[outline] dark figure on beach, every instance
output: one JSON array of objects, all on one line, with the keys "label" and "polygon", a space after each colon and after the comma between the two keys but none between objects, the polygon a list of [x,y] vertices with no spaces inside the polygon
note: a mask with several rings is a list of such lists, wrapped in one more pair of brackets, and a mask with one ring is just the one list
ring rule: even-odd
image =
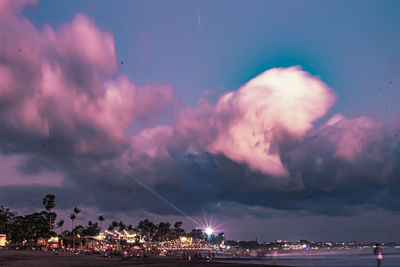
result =
[{"label": "dark figure on beach", "polygon": [[382,255],[382,248],[379,244],[375,244],[374,253],[374,255],[377,255],[377,267],[380,267],[381,265],[383,256]]}]

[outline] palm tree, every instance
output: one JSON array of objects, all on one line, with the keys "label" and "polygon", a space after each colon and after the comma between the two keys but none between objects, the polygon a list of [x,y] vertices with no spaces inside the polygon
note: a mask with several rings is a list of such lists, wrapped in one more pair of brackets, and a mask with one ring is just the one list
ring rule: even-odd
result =
[{"label": "palm tree", "polygon": [[102,222],[106,219],[104,219],[103,215],[100,215],[98,218],[98,219],[100,223],[100,228],[102,231]]},{"label": "palm tree", "polygon": [[51,209],[55,207],[55,195],[51,194],[46,194],[42,201],[43,204],[45,208],[48,213],[49,219],[49,228],[51,232],[53,228],[52,226],[53,226],[52,220]]},{"label": "palm tree", "polygon": [[61,221],[60,219],[57,223],[57,227],[56,225],[57,228],[61,228],[61,233],[63,230],[63,226],[65,222],[62,218]]},{"label": "palm tree", "polygon": [[74,207],[73,211],[76,215],[77,216],[81,211],[82,210],[77,207]]},{"label": "palm tree", "polygon": [[182,227],[182,222],[179,221],[175,223],[174,226],[176,229],[180,229],[181,225]]},{"label": "palm tree", "polygon": [[75,250],[75,242],[74,225],[74,221],[76,220],[77,216],[81,211],[78,207],[74,207],[73,212],[74,213],[70,214],[70,218],[72,221],[72,228],[73,244],[73,250]]},{"label": "palm tree", "polygon": [[113,222],[109,225],[108,230],[111,231],[112,231],[119,226],[119,223],[116,221],[111,221]]},{"label": "palm tree", "polygon": [[74,222],[77,217],[75,213],[71,213],[69,217],[71,219],[72,223],[72,232],[74,228]]},{"label": "palm tree", "polygon": [[118,230],[121,231],[122,231],[126,229],[126,226],[121,220],[118,224]]},{"label": "palm tree", "polygon": [[73,248],[75,251],[75,244],[74,240],[75,242],[74,235],[74,222],[76,218],[77,217],[75,213],[71,213],[69,217],[71,220],[72,222],[71,226],[72,224],[72,230],[71,228],[73,243]]},{"label": "palm tree", "polygon": [[182,223],[183,222],[179,221],[175,223],[174,226],[177,232],[178,238],[181,234],[181,229]]}]

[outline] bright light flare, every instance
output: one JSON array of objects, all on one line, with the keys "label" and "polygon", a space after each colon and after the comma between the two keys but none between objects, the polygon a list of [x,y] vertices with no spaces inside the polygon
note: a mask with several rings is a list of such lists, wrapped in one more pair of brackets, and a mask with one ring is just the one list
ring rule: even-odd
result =
[{"label": "bright light flare", "polygon": [[208,237],[210,237],[214,232],[214,231],[211,227],[207,227],[204,232],[205,232]]},{"label": "bright light flare", "polygon": [[202,233],[208,238],[206,239],[211,239],[212,236],[223,232],[222,225],[226,223],[225,221],[223,224],[215,224],[217,223],[213,222],[212,215],[208,220],[204,214],[204,223],[197,228],[196,226],[196,229],[202,229]]}]

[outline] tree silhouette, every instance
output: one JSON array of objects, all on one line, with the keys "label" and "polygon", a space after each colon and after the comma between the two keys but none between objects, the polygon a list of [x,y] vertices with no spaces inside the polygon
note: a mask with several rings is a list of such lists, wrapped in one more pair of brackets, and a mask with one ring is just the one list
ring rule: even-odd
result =
[{"label": "tree silhouette", "polygon": [[65,221],[62,219],[58,221],[56,225],[57,228],[61,228],[61,233],[63,228]]},{"label": "tree silhouette", "polygon": [[78,207],[74,207],[73,211],[76,215],[77,216],[81,211]]},{"label": "tree silhouette", "polygon": [[170,223],[166,222],[160,222],[157,228],[158,228],[156,235],[156,238],[160,241],[165,241],[166,237],[170,232]]},{"label": "tree silhouette", "polygon": [[70,218],[72,222],[72,226],[71,231],[73,231],[74,227],[74,222],[77,217],[75,213],[71,213],[69,217]]},{"label": "tree silhouette", "polygon": [[136,228],[137,231],[140,235],[141,236],[145,238],[145,240],[149,241],[153,239],[154,234],[156,233],[157,227],[155,224],[147,219],[146,219],[139,222],[137,227]]},{"label": "tree silhouette", "polygon": [[118,230],[121,231],[122,231],[126,229],[126,226],[121,220],[118,224]]},{"label": "tree silhouette", "polygon": [[111,231],[112,231],[118,227],[119,227],[119,223],[116,221],[111,221],[113,222],[109,225],[108,230]]},{"label": "tree silhouette", "polygon": [[72,228],[73,244],[73,250],[75,250],[75,240],[74,221],[76,220],[77,216],[81,211],[78,207],[74,207],[73,212],[74,213],[70,214],[70,218],[72,221]]},{"label": "tree silhouette", "polygon": [[48,213],[48,215],[50,231],[52,231],[53,227],[53,218],[51,217],[56,217],[56,215],[51,213],[51,209],[55,207],[55,195],[51,194],[46,194],[44,198],[42,200],[43,206],[44,204],[45,209]]},{"label": "tree silhouette", "polygon": [[104,219],[103,215],[100,215],[98,218],[98,219],[100,223],[100,230],[102,230],[102,222],[106,219]]},{"label": "tree silhouette", "polygon": [[181,231],[182,223],[183,222],[179,221],[175,223],[174,226],[176,230],[178,238],[181,234],[182,230]]}]

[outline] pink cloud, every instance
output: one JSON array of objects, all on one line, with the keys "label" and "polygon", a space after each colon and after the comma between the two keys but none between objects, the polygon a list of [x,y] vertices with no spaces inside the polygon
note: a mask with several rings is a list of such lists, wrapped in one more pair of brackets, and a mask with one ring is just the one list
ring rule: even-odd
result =
[{"label": "pink cloud", "polygon": [[312,76],[298,67],[280,68],[268,70],[251,80],[236,91],[229,92],[220,97],[215,106],[205,103],[195,108],[185,110],[178,116],[176,131],[179,135],[189,139],[199,147],[213,154],[221,153],[235,161],[247,164],[250,168],[272,175],[287,175],[287,171],[280,160],[279,143],[288,138],[300,141],[313,126],[314,122],[324,116],[333,104],[335,100],[335,96],[330,88],[317,78]]},{"label": "pink cloud", "polygon": [[46,47],[48,53],[55,53],[56,56],[60,58],[62,63],[65,59],[72,60],[76,60],[100,74],[113,75],[117,70],[117,66],[114,41],[112,34],[100,30],[96,26],[89,18],[81,14],[77,14],[70,23],[62,26],[55,32],[48,24],[44,30],[43,35]]},{"label": "pink cloud", "polygon": [[375,122],[371,119],[366,117],[360,117],[351,119],[347,118],[340,114],[336,114],[319,128],[318,132],[326,137],[331,142],[335,144],[335,149],[334,156],[345,160],[349,162],[356,162],[360,157],[378,160],[381,158],[380,151],[384,137],[382,126]]},{"label": "pink cloud", "polygon": [[13,18],[14,14],[21,11],[27,4],[36,4],[38,0],[21,0],[17,1],[9,0],[0,0],[0,20],[1,18],[4,20],[8,19]]},{"label": "pink cloud", "polygon": [[177,136],[184,142],[194,144],[198,148],[203,149],[215,139],[216,133],[215,123],[216,119],[214,106],[210,105],[207,101],[202,101],[197,107],[191,108],[185,108],[178,111],[176,117],[174,125],[174,130]]},{"label": "pink cloud", "polygon": [[130,157],[137,157],[145,155],[151,158],[160,157],[169,157],[168,147],[167,145],[169,142],[172,135],[172,128],[168,126],[162,126],[160,125],[150,129],[145,129],[135,136],[131,137],[131,145],[132,149],[125,151],[130,154]]},{"label": "pink cloud", "polygon": [[[129,176],[132,175],[136,178],[145,179],[147,185],[153,185],[165,182],[166,178],[160,171],[166,171],[160,169],[160,165],[163,164],[173,165],[173,159],[169,151],[171,148],[174,141],[173,130],[170,126],[158,125],[152,128],[146,129],[131,137],[129,143],[121,154],[117,157],[103,162],[102,166],[106,168],[116,168]],[[132,181],[132,177],[128,180]]]},{"label": "pink cloud", "polygon": [[129,142],[128,132],[135,120],[148,120],[162,110],[172,99],[172,89],[167,86],[148,86],[138,87],[125,76],[117,74],[118,68],[116,57],[114,40],[112,34],[101,30],[86,16],[79,14],[70,22],[54,30],[50,25],[46,25],[43,30],[39,30],[29,21],[18,14],[26,3],[17,4],[13,1],[1,1],[0,10],[10,14],[6,17],[0,18],[0,34],[2,38],[0,50],[0,104],[2,111],[0,118],[0,136],[12,139],[28,137],[33,142],[52,141],[54,150],[65,150],[82,155],[103,154],[114,152]]},{"label": "pink cloud", "polygon": [[[0,4],[0,17],[0,91],[0,137],[22,153],[38,149],[42,143],[46,143],[53,153],[70,153],[81,156],[115,156],[110,159],[128,163],[141,163],[144,169],[151,169],[156,158],[169,158],[169,149],[182,149],[187,152],[194,153],[205,151],[214,155],[222,154],[234,161],[248,165],[252,169],[269,175],[280,176],[288,175],[288,171],[281,159],[281,147],[282,143],[300,142],[313,127],[314,123],[325,115],[332,106],[336,98],[332,90],[322,81],[297,67],[270,69],[259,75],[235,91],[227,92],[219,98],[215,105],[208,102],[205,97],[209,92],[203,94],[196,107],[180,109],[176,112],[174,124],[170,126],[157,126],[151,129],[145,129],[136,136],[131,137],[127,134],[136,120],[148,120],[160,113],[173,97],[171,87],[148,85],[139,87],[118,71],[113,34],[100,29],[86,16],[79,14],[70,22],[55,29],[47,24],[41,31],[19,13],[24,5],[35,1],[18,2],[2,0]],[[368,118],[347,119],[340,116],[335,116],[316,130],[322,134],[325,130],[335,146],[335,157],[354,162],[372,142],[383,142],[377,132],[381,127]],[[370,157],[380,158],[377,149]],[[321,166],[324,160],[320,158],[315,162]]]}]

